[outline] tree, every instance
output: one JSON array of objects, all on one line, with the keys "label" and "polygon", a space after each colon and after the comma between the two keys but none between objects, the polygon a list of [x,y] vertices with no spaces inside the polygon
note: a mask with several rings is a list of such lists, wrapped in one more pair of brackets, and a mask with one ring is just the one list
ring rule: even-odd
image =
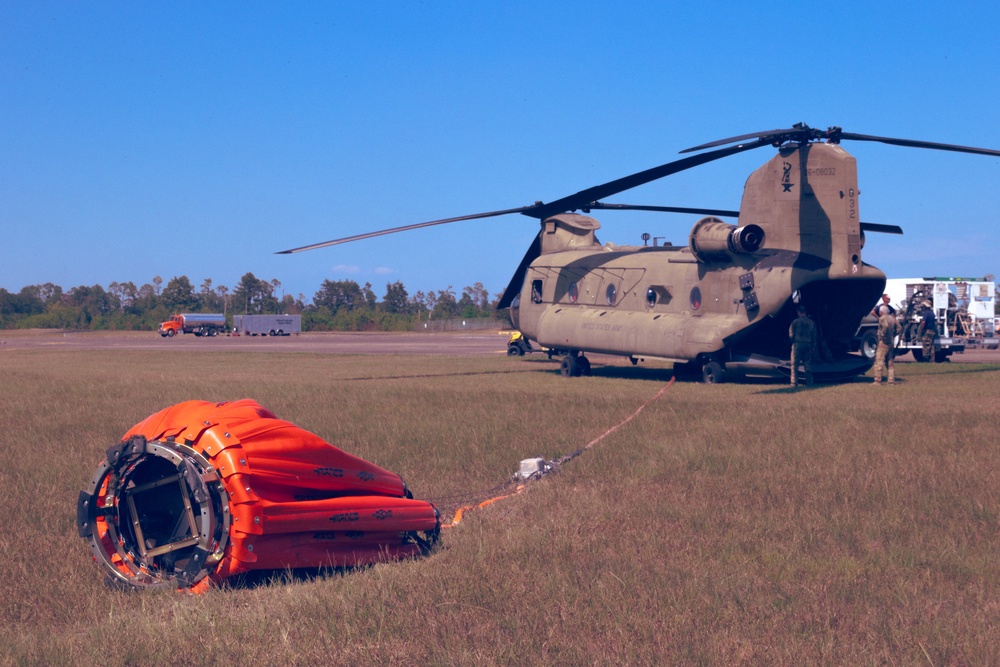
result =
[{"label": "tree", "polygon": [[453,290],[452,286],[448,286],[445,290],[441,290],[438,294],[432,310],[432,316],[441,319],[448,319],[457,317],[459,308]]},{"label": "tree", "polygon": [[25,286],[19,294],[13,294],[4,289],[0,288],[0,315],[7,316],[27,316],[35,314],[42,314],[45,310],[45,303],[36,295],[38,294],[34,291]]},{"label": "tree", "polygon": [[399,280],[390,284],[386,283],[386,292],[383,298],[383,310],[388,313],[399,314],[406,313],[409,305],[408,300],[408,294],[405,288]]},{"label": "tree", "polygon": [[21,294],[40,300],[46,306],[57,303],[61,300],[63,292],[62,288],[49,282],[41,285],[33,285],[25,287],[21,290]]},{"label": "tree", "polygon": [[316,307],[325,307],[334,315],[342,309],[349,311],[367,302],[360,286],[353,280],[334,281],[324,280],[318,292],[314,295],[313,302]]},{"label": "tree", "polygon": [[161,303],[172,311],[187,312],[194,310],[197,304],[197,298],[194,293],[194,289],[189,279],[185,276],[171,278],[161,293]]},{"label": "tree", "polygon": [[95,318],[109,314],[113,309],[111,299],[102,286],[98,285],[92,286],[79,286],[73,288],[63,296],[62,305],[78,310],[79,316],[77,320],[77,325],[89,325]]},{"label": "tree", "polygon": [[120,292],[121,306],[122,310],[127,310],[134,311],[134,307],[136,302],[139,297],[139,291],[134,283],[130,281],[119,284]]},{"label": "tree", "polygon": [[270,282],[256,278],[253,273],[247,272],[241,279],[233,293],[233,299],[238,308],[243,305],[245,314],[253,313],[260,314],[275,310],[277,306],[276,300],[273,296],[273,288]]},{"label": "tree", "polygon": [[363,306],[370,310],[374,311],[376,307],[377,298],[374,292],[373,292],[371,283],[366,282],[362,290]]},{"label": "tree", "polygon": [[489,309],[489,292],[485,288],[481,282],[475,282],[472,286],[468,286],[463,289],[463,296],[468,295],[475,307],[481,310],[485,311]]},{"label": "tree", "polygon": [[216,292],[221,300],[222,302],[222,309],[224,314],[228,314],[229,300],[229,289],[226,285],[221,285],[216,288]]}]

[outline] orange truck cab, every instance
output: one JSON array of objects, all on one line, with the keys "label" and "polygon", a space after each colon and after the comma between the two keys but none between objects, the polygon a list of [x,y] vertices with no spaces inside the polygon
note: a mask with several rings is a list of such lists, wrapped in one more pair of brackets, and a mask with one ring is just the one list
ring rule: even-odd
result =
[{"label": "orange truck cab", "polygon": [[169,320],[160,324],[158,330],[162,337],[172,337],[181,333],[192,333],[198,336],[216,336],[226,329],[226,319],[224,314],[180,314],[172,316]]}]

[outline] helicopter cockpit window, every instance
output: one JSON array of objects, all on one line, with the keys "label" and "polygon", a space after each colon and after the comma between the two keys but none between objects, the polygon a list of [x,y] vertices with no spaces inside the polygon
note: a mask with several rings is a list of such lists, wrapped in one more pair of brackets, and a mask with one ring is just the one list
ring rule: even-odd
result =
[{"label": "helicopter cockpit window", "polygon": [[532,302],[537,304],[542,302],[542,292],[543,284],[542,280],[532,280],[531,296]]},{"label": "helicopter cockpit window", "polygon": [[570,282],[568,289],[568,298],[571,303],[576,303],[579,296],[578,287],[576,282]]},{"label": "helicopter cockpit window", "polygon": [[615,284],[612,283],[608,285],[606,292],[607,301],[608,305],[615,305],[617,289]]},{"label": "helicopter cockpit window", "polygon": [[651,287],[649,287],[646,292],[646,300],[649,307],[654,307],[657,301],[657,295],[655,289]]}]

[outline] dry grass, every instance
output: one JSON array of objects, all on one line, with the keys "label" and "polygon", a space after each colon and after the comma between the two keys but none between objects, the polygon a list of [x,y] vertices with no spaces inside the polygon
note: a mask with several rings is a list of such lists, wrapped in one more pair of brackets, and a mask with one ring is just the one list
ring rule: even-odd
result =
[{"label": "dry grass", "polygon": [[123,593],[106,587],[74,525],[76,497],[108,447],[137,421],[171,403],[192,398],[224,401],[248,396],[339,446],[403,475],[418,497],[437,499],[446,511],[504,480],[530,455],[554,459],[575,450],[632,413],[662,387],[670,375],[603,367],[591,378],[564,380],[551,364],[534,359],[356,357],[300,354],[21,351],[0,352],[0,480],[10,496],[2,511],[0,663],[110,665],[179,664],[789,664],[1000,665],[1000,459],[995,410],[1000,364],[899,365],[900,386],[875,388],[859,382],[793,393],[780,385],[674,385],[632,422],[519,496],[467,515],[430,557],[311,579],[287,578],[195,596],[156,592]]}]

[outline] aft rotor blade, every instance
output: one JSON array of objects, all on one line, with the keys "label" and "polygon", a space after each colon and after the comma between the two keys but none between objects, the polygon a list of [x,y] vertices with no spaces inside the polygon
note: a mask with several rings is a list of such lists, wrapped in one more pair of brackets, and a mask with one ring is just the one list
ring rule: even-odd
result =
[{"label": "aft rotor blade", "polygon": [[760,140],[752,143],[743,144],[684,158],[639,172],[610,182],[592,187],[554,201],[527,208],[521,214],[540,219],[544,219],[554,214],[586,208],[590,204],[599,200],[659,179],[718,159],[763,146],[770,145],[769,141]]},{"label": "aft rotor blade", "polygon": [[598,202],[594,202],[582,210],[586,211],[591,210],[631,210],[661,212],[689,214],[723,217],[739,217],[739,211],[731,210],[700,208],[678,207],[643,205],[619,204]]},{"label": "aft rotor blade", "polygon": [[693,152],[730,144],[750,139],[767,140],[767,143],[773,143],[777,137],[781,137],[793,134],[801,134],[804,128],[800,127],[798,128],[778,129],[751,133],[719,140],[707,143],[680,151],[681,154]]},{"label": "aft rotor blade", "polygon": [[861,231],[880,233],[903,235],[903,229],[896,225],[890,225],[874,223],[861,222],[860,227]]},{"label": "aft rotor blade", "polygon": [[1000,151],[991,149],[970,147],[923,141],[894,138],[866,135],[844,132],[840,132],[840,138],[842,139],[879,142],[894,145],[967,153],[994,156],[1000,156]]},{"label": "aft rotor blade", "polygon": [[493,217],[515,213],[522,213],[538,206],[539,204],[497,211],[487,212],[431,221],[419,223],[387,229],[356,235],[281,251],[274,254],[289,254],[326,247],[380,236],[427,227],[461,221]]}]

